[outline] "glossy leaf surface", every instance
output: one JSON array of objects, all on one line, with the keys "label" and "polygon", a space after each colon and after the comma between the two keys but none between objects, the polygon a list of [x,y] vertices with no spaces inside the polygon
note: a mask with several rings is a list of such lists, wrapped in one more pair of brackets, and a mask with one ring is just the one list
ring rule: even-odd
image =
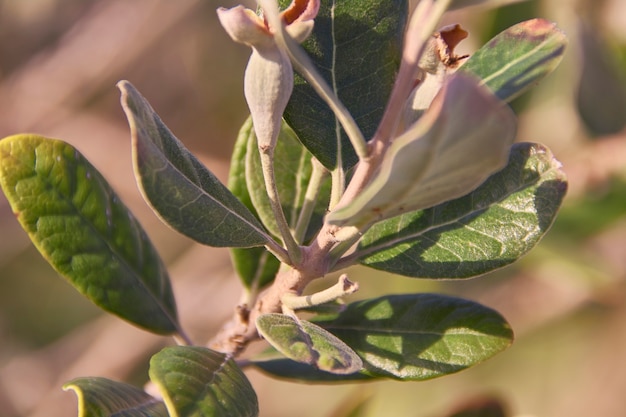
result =
[{"label": "glossy leaf surface", "polygon": [[496,96],[505,101],[510,101],[538,83],[542,79],[554,70],[561,60],[567,43],[567,39],[562,31],[557,28],[555,24],[543,19],[533,19],[515,25],[499,34],[472,55],[458,71],[474,74],[482,79],[484,84],[492,90]]},{"label": "glossy leaf surface", "polygon": [[[311,36],[303,45],[320,72],[353,116],[367,139],[373,136],[382,115],[393,85],[400,61],[402,39],[408,13],[408,2],[404,0],[323,0]],[[338,124],[334,115],[326,104],[302,78],[296,77],[292,96],[285,112],[285,118],[305,146],[329,169],[335,168],[339,156],[346,168],[352,166],[358,159],[349,141]],[[285,7],[291,0],[281,0],[280,4]]]},{"label": "glossy leaf surface", "polygon": [[387,377],[405,380],[423,380],[456,372],[486,360],[509,346],[514,336],[507,322],[495,311],[471,301],[435,294],[405,294],[386,296],[349,304],[346,309],[335,318],[315,322],[349,345],[363,360],[365,371],[373,376]]},{"label": "glossy leaf surface", "polygon": [[123,417],[169,417],[165,404],[138,388],[127,384],[97,377],[77,378],[63,385],[64,390],[74,390],[78,398],[78,417],[86,417],[118,416]]},{"label": "glossy leaf surface", "polygon": [[436,97],[431,106],[415,124],[392,142],[384,157],[379,170],[362,192],[348,203],[332,211],[325,219],[332,224],[362,227],[377,221],[404,213],[429,207],[461,196],[476,188],[491,174],[506,165],[508,153],[515,136],[515,118],[512,112],[486,89],[480,86],[475,78],[464,75],[453,75]]},{"label": "glossy leaf surface", "polygon": [[[259,247],[251,248],[231,248],[231,255],[234,268],[246,288],[251,289],[258,289],[272,282],[280,266],[280,262],[264,248]],[[258,216],[251,199],[246,179],[246,158],[248,143],[251,135],[253,135],[250,117],[241,128],[235,144],[231,159],[228,188],[257,218]]]},{"label": "glossy leaf surface", "polygon": [[363,264],[371,267],[412,277],[435,278],[467,278],[488,272],[514,262],[532,248],[546,232],[554,220],[567,188],[566,179],[560,164],[546,148],[540,145],[523,143],[513,146],[507,167],[492,176],[476,190],[465,196],[429,209],[406,214],[376,224],[364,235],[354,256]]},{"label": "glossy leaf surface", "polygon": [[217,416],[240,417],[253,417],[258,415],[258,403],[256,395],[247,378],[233,360],[228,358],[223,354],[201,347],[178,347],[167,347],[152,357],[150,364],[150,377],[160,390],[171,417],[212,417]]},{"label": "glossy leaf surface", "polygon": [[266,243],[269,239],[262,226],[254,216],[201,162],[197,160],[169,130],[147,102],[129,82],[123,81],[118,84],[122,94],[121,101],[130,125],[133,145],[133,159],[136,177],[145,198],[164,221],[176,230],[200,243],[220,247],[243,247],[260,246]]},{"label": "glossy leaf surface", "polygon": [[339,339],[312,323],[302,320],[297,321],[292,317],[281,314],[264,314],[257,318],[257,328],[260,334],[274,347],[286,356],[294,361],[310,365],[316,369],[329,373],[340,374],[352,374],[362,369],[362,362],[357,354]]},{"label": "glossy leaf surface", "polygon": [[0,183],[20,223],[44,258],[80,292],[101,308],[152,332],[163,334],[174,333],[178,329],[176,308],[167,271],[142,227],[95,168],[75,149],[67,143],[34,135],[17,135],[0,140]]}]

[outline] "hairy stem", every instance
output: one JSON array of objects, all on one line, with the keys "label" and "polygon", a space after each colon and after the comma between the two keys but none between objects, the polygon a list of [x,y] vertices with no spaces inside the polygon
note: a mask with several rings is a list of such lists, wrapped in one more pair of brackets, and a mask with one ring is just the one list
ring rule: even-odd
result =
[{"label": "hairy stem", "polygon": [[313,158],[312,165],[312,171],[305,195],[303,205],[300,211],[294,232],[294,237],[297,243],[302,243],[314,212],[317,200],[322,184],[327,172],[325,169],[317,159]]},{"label": "hairy stem", "polygon": [[265,184],[271,207],[273,213],[283,241],[287,249],[291,265],[301,262],[301,249],[292,234],[284,214],[280,201],[275,179],[274,166],[273,149],[265,149],[259,148],[263,175]]}]

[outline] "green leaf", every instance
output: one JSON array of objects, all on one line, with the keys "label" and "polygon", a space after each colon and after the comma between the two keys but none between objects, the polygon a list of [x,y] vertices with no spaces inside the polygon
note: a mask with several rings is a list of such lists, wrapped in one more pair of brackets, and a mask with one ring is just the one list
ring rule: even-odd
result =
[{"label": "green leaf", "polygon": [[121,102],[130,124],[133,146],[133,158],[136,177],[145,198],[164,221],[176,230],[200,243],[212,246],[247,247],[264,245],[270,238],[253,214],[208,170],[198,161],[168,129],[140,93],[128,81],[121,81],[118,85],[122,93]]},{"label": "green leaf", "polygon": [[240,417],[254,417],[258,415],[258,403],[256,395],[247,378],[233,360],[221,353],[200,347],[178,347],[167,347],[152,357],[149,372],[151,380],[158,386],[166,404],[171,417],[213,417],[217,416]]},{"label": "green leaf", "polygon": [[468,195],[426,210],[405,214],[374,225],[363,237],[353,257],[363,264],[375,268],[411,277],[434,278],[464,278],[476,276],[512,263],[531,249],[547,231],[554,220],[567,188],[566,179],[559,163],[547,148],[536,144],[523,143],[512,146],[508,165],[501,171],[493,175],[477,189]]},{"label": "green leaf", "polygon": [[78,417],[100,417],[104,416],[129,417],[169,417],[165,404],[138,388],[127,384],[97,377],[77,378],[65,384],[62,389],[75,391],[78,398]]},{"label": "green leaf", "polygon": [[[246,288],[251,289],[261,288],[273,281],[280,267],[280,262],[264,248],[231,248],[231,255],[234,268]],[[235,196],[258,218],[258,214],[252,203],[248,189],[245,172],[247,148],[250,135],[253,134],[251,118],[248,118],[242,127],[237,138],[231,159],[228,187]]]},{"label": "green leaf", "polygon": [[478,85],[476,78],[465,75],[453,75],[448,80],[429,108],[415,124],[393,141],[384,157],[380,168],[368,185],[349,203],[335,209],[326,218],[327,222],[341,226],[365,227],[377,221],[404,213],[426,208],[466,194],[476,188],[491,174],[505,166],[509,149],[515,137],[515,117],[511,110],[484,88]]},{"label": "green leaf", "polygon": [[363,360],[365,371],[372,375],[407,380],[423,380],[456,372],[488,359],[509,346],[514,338],[509,325],[497,312],[474,302],[457,298],[435,294],[406,294],[385,296],[350,304],[336,318],[315,322],[348,344]]},{"label": "green leaf", "polygon": [[[312,35],[303,45],[319,71],[353,116],[366,138],[372,137],[382,116],[393,85],[400,61],[402,40],[408,12],[408,0],[326,0],[321,2]],[[301,77],[296,77],[293,93],[284,115],[286,119],[304,145],[329,169],[335,168],[340,157],[345,169],[356,163],[357,157],[346,135],[341,129],[335,116],[325,103]],[[282,7],[288,5],[290,0],[281,0]]]},{"label": "green leaf", "polygon": [[[274,152],[276,184],[286,220],[291,229],[295,229],[302,207],[305,201],[305,195],[312,171],[312,155],[302,145],[298,140],[294,132],[287,124],[283,122],[277,144]],[[266,228],[275,236],[281,236],[270,204],[270,201],[266,190],[256,138],[254,130],[250,127],[246,161],[246,181],[250,198],[256,211]],[[309,232],[305,239],[316,233],[322,225],[322,220],[328,207],[330,195],[330,181],[326,181],[316,202],[316,206],[308,228]]]},{"label": "green leaf", "polygon": [[163,334],[175,333],[178,329],[175,301],[166,269],[141,226],[100,174],[75,148],[63,142],[34,135],[17,135],[0,140],[0,184],[20,223],[44,258],[80,292],[101,308],[152,332]]},{"label": "green leaf", "polygon": [[349,383],[363,381],[363,382],[381,378],[369,375],[362,371],[343,375],[335,374],[317,369],[307,364],[297,362],[291,359],[281,358],[282,359],[260,360],[251,361],[251,365],[257,368],[263,372],[276,378],[288,380],[296,382],[317,383]]},{"label": "green leaf", "polygon": [[297,320],[289,316],[281,314],[265,314],[258,317],[256,323],[259,333],[275,348],[289,358],[298,362],[310,365],[317,369],[330,373],[345,375],[354,373],[362,369],[362,361],[356,353],[340,340],[314,324],[303,320]]},{"label": "green leaf", "polygon": [[543,19],[533,19],[515,25],[499,34],[477,51],[460,67],[459,71],[477,75],[501,100],[510,101],[538,83],[542,79],[556,68],[561,60],[567,43],[567,39],[563,32],[558,29],[555,24]]}]

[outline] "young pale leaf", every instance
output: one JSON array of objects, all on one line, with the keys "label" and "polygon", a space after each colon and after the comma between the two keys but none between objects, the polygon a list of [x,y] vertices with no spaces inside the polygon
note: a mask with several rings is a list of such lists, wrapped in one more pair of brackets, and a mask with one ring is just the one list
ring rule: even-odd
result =
[{"label": "young pale leaf", "polygon": [[78,398],[78,412],[79,417],[122,416],[127,417],[169,417],[165,404],[138,388],[127,384],[97,377],[77,378],[63,385],[64,390],[73,390]]},{"label": "young pale leaf", "polygon": [[496,96],[505,101],[510,101],[538,83],[542,79],[556,68],[561,60],[567,43],[567,39],[563,32],[558,29],[555,24],[543,19],[533,19],[515,25],[499,34],[476,52],[460,67],[459,71],[475,75],[494,92]]},{"label": "young pale leaf", "polygon": [[[408,12],[408,0],[338,0],[321,2],[312,35],[303,44],[319,71],[351,113],[366,138],[373,136],[382,115],[399,67],[404,29]],[[284,115],[286,119],[304,145],[329,169],[336,167],[339,158],[345,169],[356,163],[357,157],[349,141],[329,107],[301,77],[296,77],[293,93]],[[291,0],[281,0],[280,4],[285,7]]]},{"label": "young pale leaf", "polygon": [[547,231],[554,220],[567,188],[566,178],[559,163],[546,147],[535,144],[522,143],[512,146],[508,165],[501,171],[493,175],[475,191],[463,197],[426,210],[406,214],[376,224],[364,235],[354,256],[363,264],[375,268],[411,277],[434,278],[468,278],[482,274],[512,263],[531,249]]},{"label": "young pale leaf", "polygon": [[[280,262],[264,248],[231,248],[231,256],[234,267],[244,286],[249,289],[256,289],[261,288],[273,281],[280,266]],[[258,218],[258,214],[252,203],[245,176],[246,156],[249,138],[252,133],[252,123],[249,117],[240,130],[234,148],[231,160],[228,187],[235,196]]]},{"label": "young pale leaf", "polygon": [[371,381],[375,379],[380,379],[380,377],[370,375],[363,371],[357,372],[350,374],[334,374],[317,369],[307,364],[297,362],[290,359],[282,358],[278,359],[251,361],[251,365],[257,368],[263,372],[273,377],[297,382],[316,383],[350,383],[362,381]]},{"label": "young pale leaf", "polygon": [[297,320],[289,316],[280,314],[265,314],[258,317],[256,322],[259,333],[275,348],[289,358],[297,362],[308,364],[319,370],[335,374],[345,375],[357,372],[362,368],[362,362],[358,355],[343,342],[318,326],[303,320]]},{"label": "young pale leaf", "polygon": [[144,197],[164,221],[176,230],[202,244],[220,247],[243,247],[260,246],[268,242],[270,238],[253,214],[208,170],[183,145],[167,128],[149,104],[129,82],[121,81],[118,85],[122,93],[121,102],[130,124],[133,146],[133,159],[136,176]]},{"label": "young pale leaf", "polygon": [[[312,171],[312,155],[302,145],[291,128],[284,121],[274,153],[276,182],[281,203],[287,221],[291,229],[295,229],[305,199],[305,195]],[[276,236],[281,236],[275,219],[265,185],[256,137],[252,129],[248,129],[249,134],[245,169],[246,181],[249,195],[255,209],[266,228]],[[323,217],[328,209],[330,190],[330,182],[326,181],[320,197],[316,201],[316,207],[309,225],[309,234],[317,232],[321,226]]]},{"label": "young pale leaf", "polygon": [[387,377],[404,380],[424,380],[460,371],[488,359],[508,347],[514,338],[509,325],[497,312],[474,302],[437,294],[405,294],[385,296],[350,304],[337,317],[315,322],[348,344],[362,358],[365,371],[373,376]]},{"label": "young pale leaf", "polygon": [[378,221],[412,211],[429,207],[464,195],[476,188],[491,174],[506,165],[508,152],[515,136],[515,118],[510,109],[483,87],[479,86],[473,77],[455,74],[446,83],[429,108],[417,122],[393,142],[386,153],[378,173],[358,196],[350,202],[329,213],[326,220],[332,224],[363,227]]},{"label": "young pale leaf", "polygon": [[178,329],[175,301],[166,269],[142,227],[95,168],[75,149],[67,143],[34,135],[17,135],[0,140],[0,184],[20,223],[44,258],[80,292],[101,308],[152,332],[163,334],[175,333]]},{"label": "young pale leaf", "polygon": [[152,357],[149,372],[150,378],[159,388],[171,417],[213,417],[217,416],[240,417],[256,417],[258,413],[258,403],[256,395],[247,378],[233,360],[221,353],[200,347],[185,347],[180,346],[166,348]]}]

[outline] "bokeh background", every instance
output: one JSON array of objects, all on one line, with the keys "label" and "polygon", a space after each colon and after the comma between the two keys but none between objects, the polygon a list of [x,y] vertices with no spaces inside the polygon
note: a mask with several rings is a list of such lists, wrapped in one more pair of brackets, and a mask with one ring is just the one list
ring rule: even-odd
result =
[{"label": "bokeh background", "polygon": [[[355,267],[350,276],[361,283],[362,290],[355,298],[387,293],[433,291],[460,295],[496,308],[511,322],[517,338],[512,348],[479,366],[448,377],[419,383],[379,382],[362,385],[304,385],[273,380],[253,370],[248,373],[259,396],[262,417],[303,417],[390,416],[449,417],[466,404],[497,403],[493,416],[626,416],[626,130],[626,3],[622,0],[538,0],[515,2],[500,7],[473,7],[446,17],[446,22],[460,22],[472,35],[460,47],[469,53],[502,29],[529,18],[543,17],[558,23],[571,40],[561,67],[531,92],[512,103],[520,119],[518,140],[546,143],[563,163],[571,184],[562,212],[552,230],[535,250],[512,266],[478,279],[459,282],[415,281]],[[198,246],[162,225],[143,202],[132,176],[128,125],[120,107],[116,82],[127,78],[142,92],[176,135],[220,178],[225,181],[235,135],[247,115],[242,92],[242,77],[249,50],[229,40],[216,19],[215,8],[234,6],[233,0],[0,0],[0,137],[25,131],[61,138],[78,148],[105,176],[139,218],[170,267],[183,325],[197,343],[204,343],[230,315],[241,289],[230,268],[228,251]],[[0,194],[0,416],[76,416],[76,395],[60,390],[63,383],[77,376],[103,376],[142,385],[146,382],[148,357],[172,341],[146,333],[98,311],[48,267],[20,228],[4,197]]]}]

